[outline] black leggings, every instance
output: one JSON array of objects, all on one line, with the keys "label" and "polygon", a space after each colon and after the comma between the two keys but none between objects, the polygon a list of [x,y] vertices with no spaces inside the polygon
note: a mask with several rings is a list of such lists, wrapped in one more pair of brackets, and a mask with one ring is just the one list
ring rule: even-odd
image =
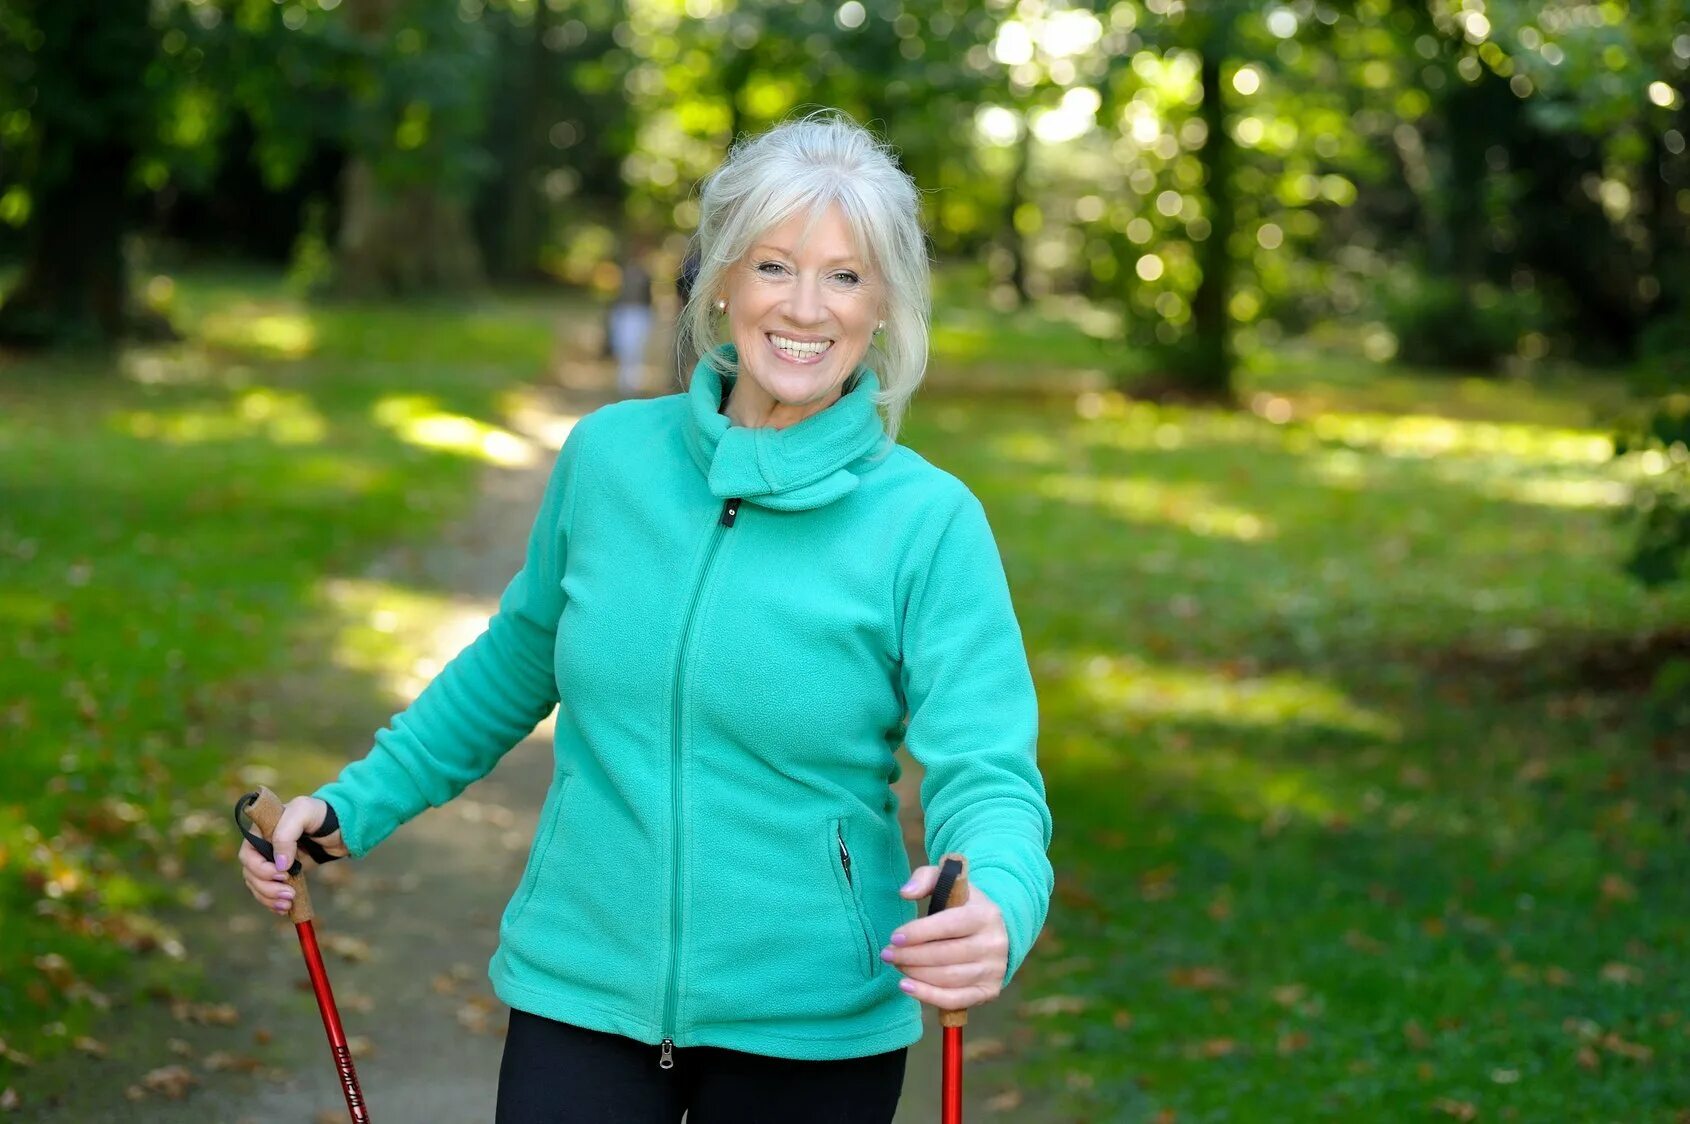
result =
[{"label": "black leggings", "polygon": [[673,1069],[659,1068],[659,1048],[621,1036],[584,1029],[512,1009],[500,1070],[496,1124],[676,1124],[686,1112],[687,1124],[890,1124],[901,1092],[907,1049],[840,1061],[795,1061],[711,1047],[675,1048]]}]

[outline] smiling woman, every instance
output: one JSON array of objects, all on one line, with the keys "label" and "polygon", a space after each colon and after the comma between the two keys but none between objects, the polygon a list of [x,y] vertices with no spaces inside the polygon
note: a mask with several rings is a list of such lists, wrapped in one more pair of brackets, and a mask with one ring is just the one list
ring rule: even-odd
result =
[{"label": "smiling woman", "polygon": [[783,427],[816,413],[838,399],[845,381],[862,362],[875,327],[885,288],[859,257],[841,208],[831,204],[817,216],[795,215],[756,242],[747,258],[726,272],[717,308],[726,314],[742,377],[730,401],[728,415],[737,425]]},{"label": "smiling woman", "polygon": [[838,114],[823,112],[785,125],[741,143],[703,186],[698,233],[700,269],[677,333],[683,370],[702,360],[730,381],[742,371],[750,376],[729,416],[743,424],[788,425],[827,406],[861,366],[875,371],[879,385],[875,401],[894,440],[908,402],[920,384],[927,364],[930,305],[929,270],[914,184],[870,134]]},{"label": "smiling woman", "polygon": [[[900,1095],[906,1048],[922,1035],[919,1002],[958,1012],[996,998],[1027,955],[1049,908],[1051,819],[1036,761],[1037,700],[1001,560],[982,507],[965,485],[890,438],[925,368],[929,277],[913,184],[866,131],[834,114],[795,121],[741,144],[703,188],[696,279],[681,335],[699,357],[684,393],[612,403],[577,422],[561,449],[524,560],[487,626],[331,784],[292,802],[272,840],[284,868],[303,830],[319,833],[331,854],[361,856],[426,807],[450,801],[556,706],[555,769],[526,869],[504,915],[490,976],[511,1014],[495,1117],[499,1124],[574,1124],[602,1120],[794,1120],[888,1124]],[[922,765],[926,855],[967,858],[968,899],[920,918],[915,902],[937,893],[939,867],[908,862],[893,788],[900,744]],[[276,867],[248,848],[242,859],[252,893],[275,910],[288,908]]]}]

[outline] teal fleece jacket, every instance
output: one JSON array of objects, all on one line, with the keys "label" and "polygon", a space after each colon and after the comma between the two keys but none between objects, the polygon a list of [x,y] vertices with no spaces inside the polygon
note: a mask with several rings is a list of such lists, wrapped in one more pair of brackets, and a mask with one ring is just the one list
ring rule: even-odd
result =
[{"label": "teal fleece jacket", "polygon": [[918,908],[898,895],[910,872],[898,825],[894,750],[902,743],[922,765],[927,855],[966,854],[973,883],[1002,909],[1010,943],[1008,980],[1022,961],[1045,919],[1054,878],[1046,854],[1052,824],[1035,758],[1036,697],[1002,564],[981,505],[960,481],[887,439],[874,403],[879,381],[865,368],[841,400],[787,429],[733,427],[721,412],[725,379],[703,361],[685,394],[606,406],[577,423],[559,455],[521,566],[485,630],[319,795],[335,807],[351,854],[361,856],[426,807],[442,805],[486,773],[558,703],[554,772],[526,869],[504,914],[490,971],[497,995],[515,1009],[652,1044],[707,1045],[794,1059],[852,1058],[906,1046],[921,1037],[919,1008],[878,952]]}]

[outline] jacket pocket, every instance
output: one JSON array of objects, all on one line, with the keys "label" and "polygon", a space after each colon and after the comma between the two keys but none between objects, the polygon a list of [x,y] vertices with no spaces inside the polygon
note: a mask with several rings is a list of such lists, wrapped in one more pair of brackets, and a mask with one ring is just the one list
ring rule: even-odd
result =
[{"label": "jacket pocket", "polygon": [[562,818],[563,797],[573,778],[572,773],[558,776],[542,809],[535,843],[531,850],[523,876],[506,912],[505,924],[508,928],[516,924],[533,895],[544,868],[545,858],[557,830],[558,821]]},{"label": "jacket pocket", "polygon": [[834,819],[829,822],[829,840],[834,878],[840,897],[840,907],[850,945],[856,948],[859,968],[867,978],[873,978],[883,966],[875,950],[872,933],[863,903],[863,885],[866,875],[854,859],[847,840],[844,820]]}]

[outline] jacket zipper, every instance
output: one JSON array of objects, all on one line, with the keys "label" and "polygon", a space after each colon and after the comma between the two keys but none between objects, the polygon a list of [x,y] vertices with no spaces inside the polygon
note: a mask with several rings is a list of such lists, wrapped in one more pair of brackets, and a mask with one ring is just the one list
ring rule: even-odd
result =
[{"label": "jacket zipper", "polygon": [[742,501],[738,497],[725,500],[719,517],[711,529],[712,537],[687,610],[677,656],[673,687],[671,763],[672,822],[670,958],[665,997],[664,1017],[659,1066],[665,1071],[674,1067],[673,1059],[679,959],[682,841],[681,744],[682,702],[681,698],[685,659],[700,598],[726,530],[733,527]]},{"label": "jacket zipper", "polygon": [[856,920],[866,954],[869,958],[867,969],[870,975],[874,974],[875,968],[873,946],[865,917],[855,891],[851,856],[844,838],[842,822],[836,822],[835,827],[841,867],[846,883],[848,901],[844,905]]}]

